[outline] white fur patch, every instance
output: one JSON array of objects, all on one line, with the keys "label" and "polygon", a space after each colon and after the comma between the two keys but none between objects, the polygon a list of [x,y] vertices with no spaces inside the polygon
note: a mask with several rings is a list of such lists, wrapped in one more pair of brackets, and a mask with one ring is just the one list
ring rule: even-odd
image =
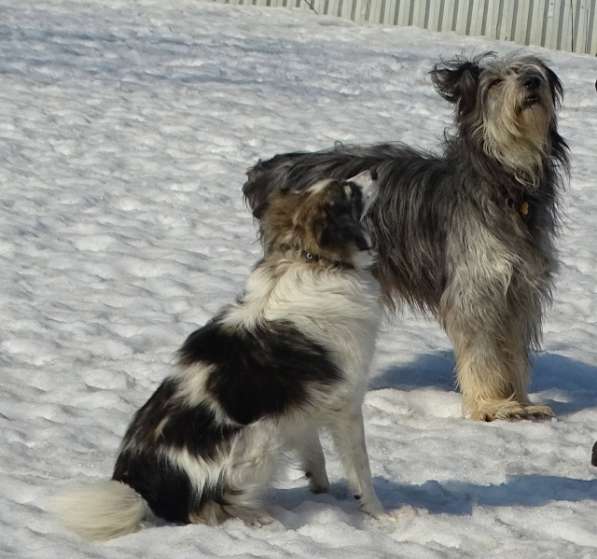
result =
[{"label": "white fur patch", "polygon": [[275,280],[266,268],[258,268],[250,274],[247,282],[246,291],[241,304],[236,304],[229,307],[222,321],[225,324],[232,328],[236,328],[242,326],[248,328],[253,328],[258,320],[263,317],[263,311],[276,285]]},{"label": "white fur patch", "polygon": [[[372,250],[362,250],[355,253],[352,259],[355,267],[362,269],[368,269],[374,264],[375,260],[375,256]],[[371,241],[368,235],[365,235],[367,241],[370,246]]]},{"label": "white fur patch", "polygon": [[308,188],[308,192],[311,193],[318,193],[325,189],[333,180],[334,179],[324,179],[315,183]]},{"label": "white fur patch", "polygon": [[278,280],[262,311],[265,319],[292,321],[300,331],[327,348],[344,374],[345,382],[334,394],[339,401],[333,406],[362,398],[367,384],[367,375],[381,316],[380,286],[368,271],[319,271],[304,263],[296,262],[290,266]]},{"label": "white fur patch", "polygon": [[361,188],[366,208],[369,206],[376,196],[378,192],[377,182],[373,179],[370,171],[366,170],[348,179],[348,181],[357,184]]},{"label": "white fur patch", "polygon": [[194,407],[204,402],[206,397],[205,388],[205,383],[209,374],[216,367],[203,363],[196,363],[188,367],[182,369],[176,374],[177,382],[177,395],[187,407]]},{"label": "white fur patch", "polygon": [[[166,448],[163,453],[170,463],[187,474],[198,495],[211,487],[222,485],[224,489],[226,502],[231,506],[254,510],[258,509],[261,497],[271,480],[279,446],[279,434],[276,424],[270,420],[261,420],[246,427],[233,438],[230,450],[223,449],[210,459],[191,454],[185,449]],[[236,491],[226,495],[226,489]]]}]

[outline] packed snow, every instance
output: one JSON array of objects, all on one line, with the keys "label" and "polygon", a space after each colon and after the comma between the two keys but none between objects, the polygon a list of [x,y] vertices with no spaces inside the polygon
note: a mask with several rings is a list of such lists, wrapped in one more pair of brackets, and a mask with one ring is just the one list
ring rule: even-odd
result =
[{"label": "packed snow", "polygon": [[553,306],[546,319],[544,351],[536,356],[531,397],[550,403],[559,417],[549,422],[477,423],[463,419],[449,342],[436,323],[406,310],[385,321],[364,411],[376,490],[396,521],[383,523],[363,516],[350,498],[331,441],[324,439],[332,487],[329,495],[312,495],[292,462],[266,499],[275,523],[258,529],[232,519],[220,526],[149,524],[143,531],[103,544],[87,544],[65,530],[47,513],[47,498],[70,484],[108,478],[126,422],[173,366],[175,351],[187,335],[241,291],[248,271],[260,255],[255,226],[240,194],[245,169],[259,158],[290,150],[324,148],[336,141],[361,142],[400,140],[426,148],[437,146],[452,117],[451,107],[434,92],[427,74],[433,63],[452,54],[511,50],[514,45],[406,28],[368,26],[300,11],[218,5],[189,0],[103,1],[0,0],[0,542],[0,556],[38,559],[198,557],[337,558],[588,558],[597,556],[597,469],[590,466],[590,451],[597,433],[597,291],[595,286],[597,186],[597,61],[592,57],[532,49],[551,60],[567,91],[559,122],[572,151],[572,175],[563,203],[565,218],[559,245],[562,263]]}]

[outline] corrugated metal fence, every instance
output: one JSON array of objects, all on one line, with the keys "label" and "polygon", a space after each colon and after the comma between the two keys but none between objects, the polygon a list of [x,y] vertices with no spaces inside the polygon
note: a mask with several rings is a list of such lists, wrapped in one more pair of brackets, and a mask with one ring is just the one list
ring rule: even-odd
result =
[{"label": "corrugated metal fence", "polygon": [[231,4],[312,9],[318,13],[348,18],[359,23],[372,23],[390,25],[411,25],[437,31],[452,31],[462,34],[514,41],[526,45],[537,45],[549,48],[597,55],[597,0],[215,0]]}]

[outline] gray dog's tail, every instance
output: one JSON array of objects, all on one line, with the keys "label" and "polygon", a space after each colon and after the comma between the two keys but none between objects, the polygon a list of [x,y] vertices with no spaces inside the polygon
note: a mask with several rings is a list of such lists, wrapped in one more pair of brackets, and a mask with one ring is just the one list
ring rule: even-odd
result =
[{"label": "gray dog's tail", "polygon": [[139,530],[141,521],[148,513],[149,509],[144,499],[128,485],[117,481],[108,480],[81,487],[72,489],[52,499],[50,503],[50,509],[63,523],[70,530],[88,540],[106,540]]},{"label": "gray dog's tail", "polygon": [[243,187],[243,195],[255,218],[261,219],[272,194],[290,190],[299,191],[325,179],[347,180],[367,170],[375,174],[385,166],[390,166],[395,159],[419,158],[419,154],[409,147],[399,143],[388,143],[360,146],[337,143],[332,149],[315,152],[296,152],[277,155],[267,160],[261,160],[247,170],[247,180]]},{"label": "gray dog's tail", "polygon": [[281,155],[277,155],[268,160],[260,160],[253,166],[247,170],[247,180],[243,186],[243,195],[255,218],[260,219],[268,204],[268,200],[271,193],[278,189],[284,190],[287,188],[288,174],[292,172],[293,165],[300,160],[305,154],[300,152],[296,152]]}]

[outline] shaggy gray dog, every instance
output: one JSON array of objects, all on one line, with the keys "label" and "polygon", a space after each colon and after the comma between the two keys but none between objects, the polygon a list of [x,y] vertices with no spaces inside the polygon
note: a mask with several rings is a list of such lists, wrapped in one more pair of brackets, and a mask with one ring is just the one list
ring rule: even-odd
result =
[{"label": "shaggy gray dog", "polygon": [[478,420],[541,418],[553,416],[551,408],[528,401],[529,352],[540,345],[543,310],[550,298],[557,261],[553,241],[558,224],[557,203],[563,176],[568,172],[568,146],[557,131],[557,111],[564,91],[557,75],[538,57],[517,55],[499,58],[490,52],[470,60],[457,59],[434,66],[430,77],[441,96],[455,105],[456,132],[446,136],[442,154],[427,153],[399,143],[364,146],[338,146],[327,151],[280,154],[251,168],[243,192],[255,216],[259,219],[273,198],[288,190],[300,190],[325,178],[347,179],[367,169],[376,177],[379,191],[368,213],[369,228],[378,256],[375,270],[391,305],[404,302],[436,316],[454,344],[458,380],[467,414]]}]

